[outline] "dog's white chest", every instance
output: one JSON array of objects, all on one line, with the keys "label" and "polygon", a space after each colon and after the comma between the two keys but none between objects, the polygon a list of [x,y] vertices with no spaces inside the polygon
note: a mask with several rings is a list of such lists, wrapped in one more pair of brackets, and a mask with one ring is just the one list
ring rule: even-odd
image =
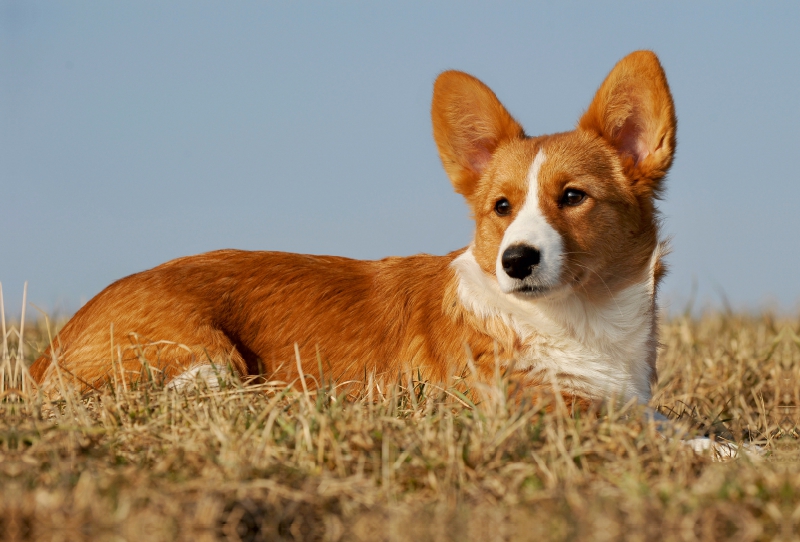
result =
[{"label": "dog's white chest", "polygon": [[635,396],[639,402],[646,403],[650,398],[651,359],[654,346],[653,323],[643,314],[629,329],[623,330],[607,322],[598,322],[600,328],[589,334],[576,335],[576,331],[564,328],[547,330],[522,324],[524,348],[517,363],[517,370],[526,370],[532,379],[547,381],[555,375],[559,384],[569,390],[593,397],[616,398],[625,402]]},{"label": "dog's white chest", "polygon": [[602,306],[593,305],[576,295],[568,295],[555,299],[524,300],[503,293],[494,281],[481,270],[469,249],[452,263],[459,278],[458,292],[461,303],[480,318],[499,318],[516,333],[524,346],[514,364],[514,370],[527,372],[532,379],[556,384],[569,391],[597,398],[614,398],[625,401],[635,397],[643,404],[651,398],[650,382],[656,345],[655,334],[655,314],[652,281],[644,280],[623,290]]}]

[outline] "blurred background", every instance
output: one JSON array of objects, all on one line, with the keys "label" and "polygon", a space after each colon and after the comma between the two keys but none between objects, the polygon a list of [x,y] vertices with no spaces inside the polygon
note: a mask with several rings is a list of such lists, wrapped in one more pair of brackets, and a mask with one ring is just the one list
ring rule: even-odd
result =
[{"label": "blurred background", "polygon": [[179,256],[221,248],[264,249],[373,258],[422,252],[442,254],[469,244],[473,228],[465,203],[451,190],[432,141],[429,113],[432,82],[445,68],[468,71],[488,84],[531,135],[570,130],[615,62],[634,49],[651,48],[660,56],[673,92],[679,120],[677,154],[662,209],[673,249],[663,297],[672,313],[695,307],[796,311],[800,303],[800,258],[797,160],[800,137],[800,3],[502,2],[436,1],[311,3],[307,2],[50,2],[0,0],[0,273],[7,315],[19,314],[24,280],[29,282],[28,301],[50,312],[70,313],[112,281]]}]

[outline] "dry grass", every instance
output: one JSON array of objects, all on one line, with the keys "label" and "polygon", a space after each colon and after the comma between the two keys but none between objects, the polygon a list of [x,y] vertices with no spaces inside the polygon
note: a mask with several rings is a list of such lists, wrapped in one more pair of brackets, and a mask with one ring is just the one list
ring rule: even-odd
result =
[{"label": "dry grass", "polygon": [[[17,360],[15,336],[11,331],[0,414],[0,532],[5,540],[480,540],[693,540],[697,539],[788,540],[800,537],[800,476],[794,406],[800,404],[800,345],[798,321],[777,321],[768,315],[708,314],[698,319],[680,317],[664,323],[660,375],[654,403],[680,419],[675,431],[706,431],[739,441],[760,440],[770,452],[762,461],[743,457],[722,464],[692,453],[676,438],[666,439],[631,406],[614,408],[595,416],[573,416],[562,408],[545,416],[539,404],[506,402],[502,379],[493,388],[474,390],[467,396],[404,376],[397,382],[375,382],[356,400],[348,400],[329,385],[316,393],[287,391],[281,383],[246,387],[235,381],[224,382],[222,390],[175,393],[153,385],[80,397],[70,394],[59,404],[49,404],[13,379]],[[26,331],[26,363],[48,342],[41,325]]]}]

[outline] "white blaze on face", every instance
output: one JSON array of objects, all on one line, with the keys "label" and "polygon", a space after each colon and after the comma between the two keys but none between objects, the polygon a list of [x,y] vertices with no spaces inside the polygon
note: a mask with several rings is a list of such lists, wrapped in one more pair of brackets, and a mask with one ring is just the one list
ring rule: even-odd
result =
[{"label": "white blaze on face", "polygon": [[[545,153],[540,150],[534,158],[527,177],[528,189],[523,206],[505,233],[499,249],[496,261],[496,274],[501,290],[506,293],[522,290],[548,290],[557,286],[561,272],[563,245],[562,238],[548,222],[542,212],[539,202],[539,172],[546,159]],[[521,280],[508,276],[503,269],[502,258],[504,250],[515,245],[526,245],[540,251],[540,261],[529,276]]]}]

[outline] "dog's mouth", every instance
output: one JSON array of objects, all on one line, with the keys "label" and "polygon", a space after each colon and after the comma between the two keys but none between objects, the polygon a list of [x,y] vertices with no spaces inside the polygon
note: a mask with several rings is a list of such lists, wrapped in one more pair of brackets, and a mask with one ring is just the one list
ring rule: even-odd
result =
[{"label": "dog's mouth", "polygon": [[553,287],[544,286],[540,286],[522,285],[512,290],[511,294],[526,298],[538,298],[544,296],[553,290]]},{"label": "dog's mouth", "polygon": [[550,284],[546,285],[538,284],[533,285],[522,283],[508,293],[524,299],[532,299],[546,297],[549,295],[556,295],[565,291],[581,287],[583,282],[587,275],[587,272],[572,274],[569,279],[558,284]]}]

